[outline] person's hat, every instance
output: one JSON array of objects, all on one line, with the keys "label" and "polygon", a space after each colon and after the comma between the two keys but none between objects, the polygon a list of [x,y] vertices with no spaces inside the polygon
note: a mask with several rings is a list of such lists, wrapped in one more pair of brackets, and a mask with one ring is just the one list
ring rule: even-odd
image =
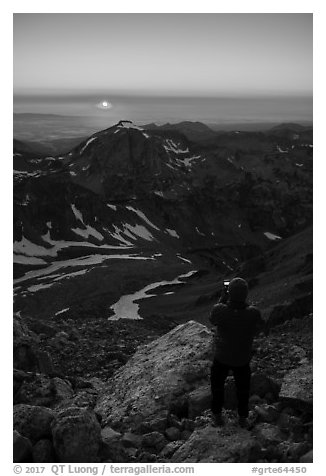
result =
[{"label": "person's hat", "polygon": [[230,281],[230,283],[228,289],[229,294],[230,298],[231,301],[240,302],[245,302],[248,294],[248,285],[246,281],[244,279],[240,278],[235,278]]}]

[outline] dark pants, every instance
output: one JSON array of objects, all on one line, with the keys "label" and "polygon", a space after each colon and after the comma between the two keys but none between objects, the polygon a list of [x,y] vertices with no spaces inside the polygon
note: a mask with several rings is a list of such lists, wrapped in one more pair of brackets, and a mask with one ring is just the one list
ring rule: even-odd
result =
[{"label": "dark pants", "polygon": [[211,408],[213,413],[216,414],[221,412],[224,404],[224,385],[230,369],[232,370],[235,381],[238,404],[238,413],[240,417],[248,417],[248,406],[250,386],[251,369],[249,363],[243,366],[236,366],[226,365],[214,360],[211,370],[211,380],[212,402]]}]

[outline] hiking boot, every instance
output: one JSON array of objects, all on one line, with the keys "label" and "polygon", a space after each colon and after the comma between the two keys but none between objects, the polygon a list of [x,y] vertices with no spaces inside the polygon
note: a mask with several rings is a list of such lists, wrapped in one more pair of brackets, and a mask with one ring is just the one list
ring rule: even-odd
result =
[{"label": "hiking boot", "polygon": [[242,416],[240,416],[239,419],[239,425],[241,428],[248,429],[249,427],[248,419],[246,417]]},{"label": "hiking boot", "polygon": [[215,426],[220,427],[224,425],[224,420],[221,413],[217,413],[219,414],[213,414],[213,426]]}]

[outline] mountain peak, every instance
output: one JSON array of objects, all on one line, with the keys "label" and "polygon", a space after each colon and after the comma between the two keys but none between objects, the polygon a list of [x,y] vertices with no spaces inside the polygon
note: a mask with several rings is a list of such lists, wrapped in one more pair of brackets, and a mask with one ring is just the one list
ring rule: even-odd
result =
[{"label": "mountain peak", "polygon": [[143,131],[143,128],[140,127],[136,125],[130,120],[120,120],[118,124],[115,127],[119,129],[134,129],[138,130]]}]

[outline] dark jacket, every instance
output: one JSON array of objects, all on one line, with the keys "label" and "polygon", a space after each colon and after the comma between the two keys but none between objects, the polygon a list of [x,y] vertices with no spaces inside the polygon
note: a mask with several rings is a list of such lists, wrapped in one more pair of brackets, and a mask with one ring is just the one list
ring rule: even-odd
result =
[{"label": "dark jacket", "polygon": [[229,302],[225,304],[221,303],[216,304],[213,308],[210,317],[210,321],[216,328],[214,343],[215,345],[215,359],[224,364],[232,366],[241,366],[246,364],[251,360],[253,339],[256,334],[265,329],[265,323],[261,317],[260,311],[256,307],[243,303]]}]

